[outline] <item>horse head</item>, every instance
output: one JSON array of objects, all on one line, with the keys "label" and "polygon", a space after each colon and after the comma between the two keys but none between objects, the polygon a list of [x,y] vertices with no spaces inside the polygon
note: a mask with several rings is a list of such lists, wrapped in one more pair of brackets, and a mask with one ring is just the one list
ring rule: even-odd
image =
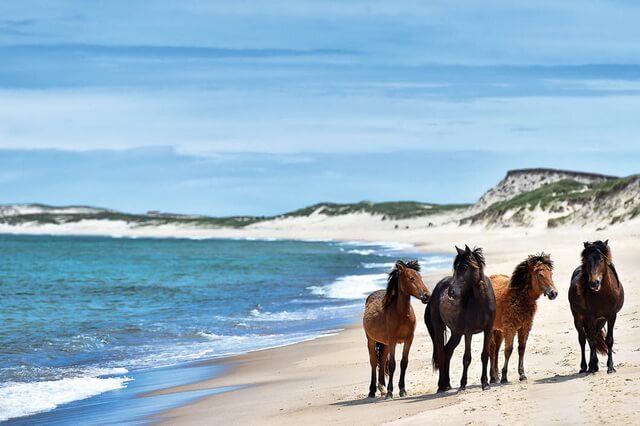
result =
[{"label": "horse head", "polygon": [[582,262],[582,270],[586,280],[589,289],[594,292],[598,292],[601,287],[603,279],[611,262],[611,254],[607,239],[605,242],[599,240],[594,242],[584,242],[584,248],[581,254]]},{"label": "horse head", "polygon": [[530,285],[536,294],[543,294],[551,300],[556,299],[558,292],[553,280],[553,263],[549,254],[542,253],[528,256],[527,261],[528,272],[530,279]]},{"label": "horse head", "polygon": [[400,260],[396,262],[394,270],[397,274],[398,284],[398,291],[408,294],[421,300],[425,304],[428,302],[431,295],[429,290],[424,283],[420,274],[420,266],[417,260],[406,262],[406,263]]},{"label": "horse head", "polygon": [[398,260],[395,265],[393,270],[389,274],[387,282],[387,289],[384,300],[384,306],[388,307],[395,301],[399,293],[406,294],[418,298],[426,305],[430,297],[430,292],[424,283],[420,274],[420,266],[417,260],[406,262]]},{"label": "horse head", "polygon": [[457,255],[454,261],[453,268],[454,268],[452,282],[461,288],[468,284],[475,285],[480,284],[484,277],[485,260],[481,248],[470,249],[468,245],[466,245],[464,250],[455,246],[457,251]]}]

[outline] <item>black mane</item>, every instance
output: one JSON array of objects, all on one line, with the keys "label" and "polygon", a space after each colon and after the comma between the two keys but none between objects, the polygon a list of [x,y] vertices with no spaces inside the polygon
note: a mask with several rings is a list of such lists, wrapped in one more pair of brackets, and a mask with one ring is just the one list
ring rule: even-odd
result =
[{"label": "black mane", "polygon": [[596,253],[606,258],[608,262],[611,262],[610,255],[610,251],[609,247],[607,243],[599,240],[592,242],[587,242],[584,244],[584,248],[581,253],[581,257],[584,262],[589,255]]},{"label": "black mane", "polygon": [[531,283],[529,273],[530,267],[538,263],[542,263],[553,269],[553,261],[551,260],[549,255],[543,252],[535,255],[531,255],[526,259],[516,266],[512,274],[509,284],[509,288],[520,289]]},{"label": "black mane", "polygon": [[383,304],[385,308],[389,306],[394,302],[397,297],[398,293],[399,272],[397,267],[399,263],[406,268],[412,269],[418,272],[420,271],[420,266],[418,260],[413,260],[405,262],[399,259],[393,269],[388,275],[387,282],[387,287],[385,295],[383,300]]},{"label": "black mane", "polygon": [[455,259],[454,258],[453,268],[456,269],[461,265],[465,263],[473,267],[476,267],[482,269],[485,267],[485,259],[481,248],[475,248],[468,252],[458,253]]}]

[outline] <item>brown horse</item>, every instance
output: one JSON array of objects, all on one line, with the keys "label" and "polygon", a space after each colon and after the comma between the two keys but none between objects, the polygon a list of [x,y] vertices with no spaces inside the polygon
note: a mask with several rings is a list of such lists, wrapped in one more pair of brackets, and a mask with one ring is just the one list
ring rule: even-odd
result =
[{"label": "brown horse", "polygon": [[398,260],[395,265],[394,269],[389,273],[387,289],[374,292],[366,300],[363,321],[364,329],[367,337],[371,371],[371,382],[368,396],[374,398],[376,391],[376,368],[379,364],[379,383],[378,387],[383,397],[385,393],[385,371],[389,374],[387,398],[393,398],[393,377],[396,365],[395,352],[397,343],[404,343],[401,364],[401,369],[399,382],[400,396],[406,396],[405,383],[405,375],[408,364],[408,355],[413,341],[416,324],[416,319],[409,297],[414,296],[426,304],[429,299],[430,293],[419,274],[420,268],[418,261],[405,262]]},{"label": "brown horse", "polygon": [[[581,358],[580,373],[594,373],[598,371],[598,360],[597,353],[608,354],[607,364],[609,373],[615,372],[612,356],[614,340],[613,333],[617,315],[624,303],[624,290],[612,261],[611,251],[607,241],[585,242],[581,255],[582,263],[573,273],[569,292],[569,301],[574,320],[574,324],[578,332],[578,337],[581,348]],[[590,348],[590,358],[588,370],[585,355],[585,344],[587,340]],[[605,321],[607,325],[606,340],[604,333]]]},{"label": "brown horse", "polygon": [[[465,351],[463,359],[463,373],[459,389],[464,390],[466,386],[468,368],[471,362],[471,342],[473,334],[484,332],[484,342],[481,356],[482,366],[481,384],[483,390],[488,389],[487,366],[489,355],[489,343],[495,317],[496,303],[491,280],[484,273],[485,261],[480,248],[472,250],[467,245],[463,251],[456,246],[457,254],[453,266],[453,276],[445,277],[436,285],[425,313],[425,322],[433,343],[433,370],[440,370],[438,385],[438,392],[444,392],[451,389],[449,373],[450,360],[463,335],[465,336]],[[447,326],[451,331],[451,336],[445,346],[446,330]]]},{"label": "brown horse", "polygon": [[532,255],[517,265],[511,277],[504,275],[491,275],[491,279],[496,297],[496,314],[490,348],[491,368],[490,375],[491,383],[497,382],[498,357],[501,344],[504,338],[505,344],[501,383],[508,383],[507,372],[509,360],[513,349],[514,336],[518,335],[518,348],[519,360],[518,369],[520,381],[526,380],[523,363],[527,340],[537,308],[537,300],[543,293],[551,300],[555,299],[558,293],[552,278],[553,268],[553,263],[549,255],[542,253],[536,255]]}]

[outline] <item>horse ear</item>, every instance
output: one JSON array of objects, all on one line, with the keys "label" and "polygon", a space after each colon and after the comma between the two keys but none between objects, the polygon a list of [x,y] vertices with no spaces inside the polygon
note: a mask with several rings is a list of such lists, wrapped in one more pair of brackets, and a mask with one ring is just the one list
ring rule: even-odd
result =
[{"label": "horse ear", "polygon": [[456,246],[455,245],[456,250],[459,255],[463,255],[465,252],[465,251],[461,249]]},{"label": "horse ear", "polygon": [[604,245],[607,246],[608,246],[608,239],[604,241]]},{"label": "horse ear", "polygon": [[585,249],[586,248],[589,246],[589,242],[588,241],[583,243]]},{"label": "horse ear", "polygon": [[467,254],[471,254],[471,250],[469,246],[466,243],[465,246],[465,253]]},{"label": "horse ear", "polygon": [[405,268],[404,263],[401,261],[397,261],[395,265],[396,270],[399,270],[397,271],[402,272]]}]

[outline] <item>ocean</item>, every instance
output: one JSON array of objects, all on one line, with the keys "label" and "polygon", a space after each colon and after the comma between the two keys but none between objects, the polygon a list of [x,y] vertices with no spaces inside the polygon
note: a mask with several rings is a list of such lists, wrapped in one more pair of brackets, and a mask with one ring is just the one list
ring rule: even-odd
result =
[{"label": "ocean", "polygon": [[[371,291],[384,287],[387,273],[397,258],[419,258],[424,269],[450,267],[450,256],[417,254],[410,246],[353,242],[276,240],[174,239],[0,235],[0,421],[41,414],[40,421],[65,424],[66,413],[73,413],[89,423],[91,410],[104,410],[104,404],[131,402],[134,388],[140,392],[165,385],[153,371],[163,371],[163,377],[176,366],[191,362],[295,343],[333,332],[350,323],[361,313],[364,299]],[[131,411],[139,416],[151,414],[150,407]]]}]

